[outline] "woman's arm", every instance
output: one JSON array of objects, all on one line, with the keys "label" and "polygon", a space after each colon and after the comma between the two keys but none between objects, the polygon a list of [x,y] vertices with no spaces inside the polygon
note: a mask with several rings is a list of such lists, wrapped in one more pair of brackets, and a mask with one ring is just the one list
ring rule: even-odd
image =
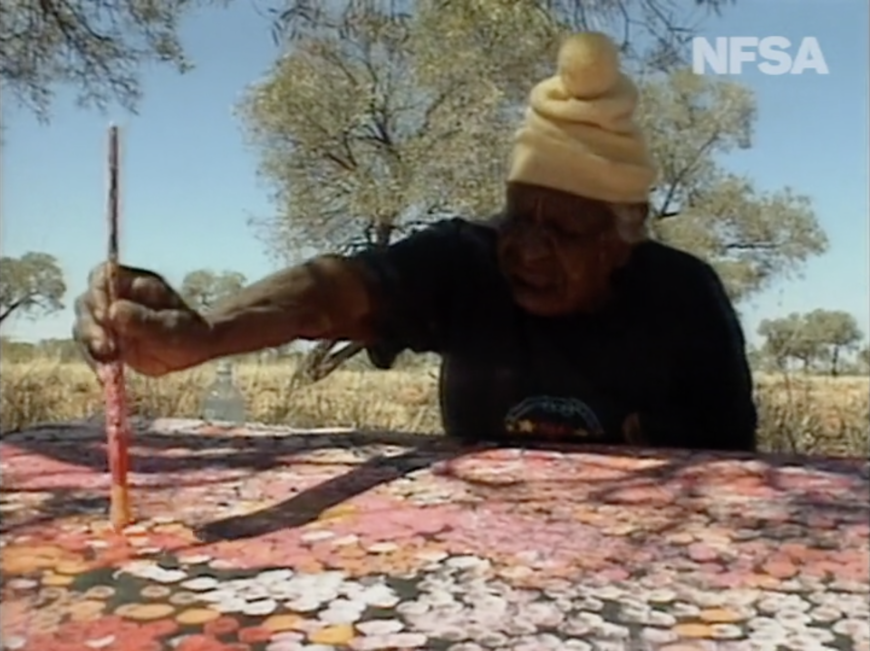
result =
[{"label": "woman's arm", "polygon": [[239,292],[218,304],[206,316],[213,331],[212,357],[242,354],[285,344],[297,339],[345,339],[367,343],[373,339],[372,323],[374,304],[371,286],[365,266],[355,259],[338,256],[320,256],[300,265],[280,271],[244,288]]},{"label": "woman's arm", "polygon": [[368,345],[388,341],[392,350],[410,348],[418,352],[439,352],[445,340],[456,289],[468,250],[464,242],[465,224],[458,219],[437,223],[388,247],[349,257],[331,255],[317,257],[305,263],[273,274],[247,287],[219,304],[205,316],[212,329],[211,358],[240,354],[282,345],[297,339],[351,340]]}]

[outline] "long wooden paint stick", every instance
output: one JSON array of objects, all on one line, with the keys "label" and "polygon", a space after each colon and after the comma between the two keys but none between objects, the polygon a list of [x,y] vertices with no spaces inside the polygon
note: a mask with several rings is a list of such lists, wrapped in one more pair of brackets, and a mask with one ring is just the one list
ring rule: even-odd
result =
[{"label": "long wooden paint stick", "polygon": [[[111,477],[110,508],[110,523],[116,531],[120,531],[131,523],[132,517],[128,482],[130,426],[128,416],[125,376],[123,362],[119,360],[105,365],[100,370],[104,391],[108,454]],[[109,269],[108,288],[110,304],[115,302],[118,292],[119,240],[119,138],[117,125],[109,128],[108,171],[108,257]]]}]

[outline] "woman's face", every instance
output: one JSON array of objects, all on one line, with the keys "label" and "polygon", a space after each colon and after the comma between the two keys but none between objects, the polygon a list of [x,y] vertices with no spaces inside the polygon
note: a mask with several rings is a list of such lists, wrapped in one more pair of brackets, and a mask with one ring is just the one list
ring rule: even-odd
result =
[{"label": "woman's face", "polygon": [[554,316],[578,312],[594,312],[608,299],[611,273],[629,259],[631,246],[622,240],[617,231],[615,217],[605,203],[557,191],[519,183],[509,183],[507,189],[506,213],[499,229],[498,255],[501,268],[510,283],[517,303],[528,312],[542,316]]}]

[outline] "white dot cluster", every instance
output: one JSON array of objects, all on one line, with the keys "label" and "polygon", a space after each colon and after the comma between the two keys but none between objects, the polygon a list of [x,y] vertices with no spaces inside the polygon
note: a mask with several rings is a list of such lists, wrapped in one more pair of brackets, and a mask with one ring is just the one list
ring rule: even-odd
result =
[{"label": "white dot cluster", "polygon": [[[684,586],[652,587],[642,582],[631,585],[580,585],[564,580],[552,580],[544,589],[522,589],[494,577],[490,560],[469,555],[444,558],[441,552],[414,579],[414,599],[402,599],[383,575],[354,580],[340,570],[309,574],[286,569],[267,570],[248,578],[224,580],[205,574],[190,577],[185,570],[169,570],[151,562],[138,561],[124,566],[120,571],[162,583],[174,583],[191,597],[187,601],[204,603],[221,612],[263,617],[286,609],[309,617],[306,631],[277,634],[267,651],[319,650],[330,647],[305,643],[305,633],[333,625],[353,625],[361,636],[352,642],[353,649],[424,648],[432,638],[448,642],[452,651],[491,649],[537,650],[624,649],[651,650],[680,640],[673,627],[699,616],[704,609],[726,607],[739,614],[737,623],[711,623],[712,637],[720,643],[736,643],[746,649],[772,649],[779,646],[802,651],[828,651],[840,636],[861,644],[870,644],[870,607],[864,594],[840,592],[780,593],[751,589],[711,592]],[[393,615],[387,619],[365,619],[373,607]]]}]

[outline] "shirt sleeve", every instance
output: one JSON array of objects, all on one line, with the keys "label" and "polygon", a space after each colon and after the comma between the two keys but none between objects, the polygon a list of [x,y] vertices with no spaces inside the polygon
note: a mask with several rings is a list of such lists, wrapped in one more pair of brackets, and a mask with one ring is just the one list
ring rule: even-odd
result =
[{"label": "shirt sleeve", "polygon": [[383,249],[366,251],[354,257],[364,267],[376,305],[374,324],[376,342],[368,346],[369,357],[378,368],[388,368],[399,354],[406,348],[418,353],[429,352],[442,353],[449,344],[451,325],[457,299],[458,281],[465,271],[467,256],[462,230],[462,220],[454,219],[438,222]]},{"label": "shirt sleeve", "polygon": [[756,451],[757,412],[753,397],[753,381],[745,350],[745,338],[736,312],[717,273],[708,264],[703,264],[692,279],[691,304],[686,306],[691,317],[686,321],[691,331],[683,331],[683,345],[680,350],[675,381],[675,400],[681,413],[680,426],[675,433],[678,439],[672,443],[679,447],[739,451]]}]

